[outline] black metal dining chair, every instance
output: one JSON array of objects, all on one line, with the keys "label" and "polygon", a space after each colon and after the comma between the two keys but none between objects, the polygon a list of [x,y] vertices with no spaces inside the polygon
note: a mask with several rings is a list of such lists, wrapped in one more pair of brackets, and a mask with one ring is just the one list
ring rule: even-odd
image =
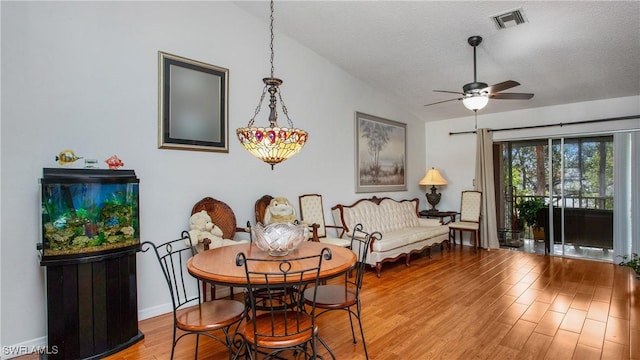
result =
[{"label": "black metal dining chair", "polygon": [[[371,233],[363,232],[363,224],[357,224],[354,228],[351,238],[351,248],[357,255],[357,262],[355,267],[356,273],[354,278],[352,274],[345,274],[344,283],[340,284],[320,285],[317,289],[307,288],[304,292],[303,296],[307,305],[314,303],[314,307],[318,309],[317,317],[332,310],[343,310],[349,313],[349,321],[350,321],[353,343],[357,344],[353,323],[353,317],[357,318],[366,359],[368,359],[368,355],[361,318],[361,309],[360,294],[362,287],[367,255],[372,240],[378,240],[382,238],[382,234],[376,231]],[[333,354],[324,342],[322,343],[335,359]]]},{"label": "black metal dining chair", "polygon": [[[236,255],[236,266],[244,266],[248,288],[246,293],[248,298],[248,319],[242,335],[246,346],[246,355],[251,359],[257,359],[259,354],[265,355],[264,359],[281,358],[285,350],[294,353],[296,357],[303,355],[305,359],[317,359],[318,328],[315,321],[315,291],[308,292],[309,298],[308,303],[310,310],[305,309],[302,289],[311,284],[313,289],[318,287],[320,270],[323,259],[327,260],[331,259],[331,249],[323,248],[320,253],[309,256],[285,259],[271,258],[266,259],[248,258],[243,252]],[[257,293],[262,294],[260,298],[253,295]],[[235,357],[242,355],[240,349]]]},{"label": "black metal dining chair", "polygon": [[[171,353],[171,359],[173,359],[177,342],[186,335],[195,334],[196,338],[194,359],[197,359],[200,334],[209,337],[221,343],[229,349],[229,358],[233,357],[232,343],[229,334],[230,329],[235,323],[236,329],[245,316],[245,304],[239,301],[223,299],[208,301],[204,302],[200,290],[199,281],[190,275],[185,268],[186,261],[195,254],[195,249],[191,244],[188,231],[183,231],[180,238],[159,245],[146,241],[141,244],[141,251],[146,252],[153,249],[164,276],[171,296],[174,317],[173,338]],[[185,331],[177,337],[177,330]],[[194,286],[189,286],[189,282],[193,282]]]}]

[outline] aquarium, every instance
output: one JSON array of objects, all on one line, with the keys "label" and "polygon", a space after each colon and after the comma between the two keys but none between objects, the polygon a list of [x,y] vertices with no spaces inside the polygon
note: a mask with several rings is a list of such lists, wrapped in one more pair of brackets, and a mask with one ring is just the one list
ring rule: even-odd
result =
[{"label": "aquarium", "polygon": [[140,240],[139,227],[139,182],[133,170],[117,170],[45,168],[41,179],[42,219],[42,243],[38,245],[41,252],[41,260],[44,266],[49,261],[80,258],[95,255],[100,255],[123,250],[138,249]]}]

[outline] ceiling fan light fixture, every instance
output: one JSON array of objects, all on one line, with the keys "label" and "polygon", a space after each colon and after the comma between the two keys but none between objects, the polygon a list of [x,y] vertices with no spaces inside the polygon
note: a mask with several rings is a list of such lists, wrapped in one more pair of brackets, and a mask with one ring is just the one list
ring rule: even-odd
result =
[{"label": "ceiling fan light fixture", "polygon": [[480,110],[484,108],[488,103],[489,99],[487,94],[472,94],[472,95],[464,97],[462,100],[464,106],[468,109],[474,111]]},{"label": "ceiling fan light fixture", "polygon": [[500,99],[527,100],[532,98],[535,94],[525,93],[500,93],[503,91],[521,85],[517,81],[509,80],[505,81],[489,86],[486,83],[477,81],[476,48],[482,41],[482,37],[477,35],[468,38],[467,41],[473,48],[473,81],[464,85],[462,92],[442,90],[433,90],[437,92],[452,93],[462,95],[462,97],[431,103],[424,106],[428,106],[456,100],[462,100],[465,107],[470,110],[475,111],[483,109],[487,105],[489,98],[494,99]]}]

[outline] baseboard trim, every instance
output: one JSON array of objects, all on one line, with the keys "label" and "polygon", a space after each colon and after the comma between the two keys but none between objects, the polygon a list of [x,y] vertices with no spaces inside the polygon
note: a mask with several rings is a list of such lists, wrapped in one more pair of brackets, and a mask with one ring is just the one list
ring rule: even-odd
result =
[{"label": "baseboard trim", "polygon": [[2,347],[0,355],[0,358],[5,359],[9,359],[33,353],[45,353],[48,351],[47,346],[47,340],[46,336],[43,336],[13,345],[3,346]]},{"label": "baseboard trim", "polygon": [[167,303],[139,310],[138,313],[138,319],[139,321],[172,312],[173,308],[171,303]]},{"label": "baseboard trim", "polygon": [[[10,359],[34,353],[39,353],[43,354],[54,350],[52,349],[47,349],[47,336],[43,336],[12,345],[3,345],[0,351],[0,359]],[[147,319],[172,312],[172,302],[166,303],[138,310],[138,321]],[[224,287],[222,288],[216,288],[218,298],[224,297],[229,295],[229,289]]]}]

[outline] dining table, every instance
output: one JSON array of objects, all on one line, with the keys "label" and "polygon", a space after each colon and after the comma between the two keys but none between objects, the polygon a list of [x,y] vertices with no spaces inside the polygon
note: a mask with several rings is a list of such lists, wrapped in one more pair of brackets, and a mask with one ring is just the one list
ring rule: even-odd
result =
[{"label": "dining table", "polygon": [[[316,279],[316,272],[309,272],[308,279],[303,278],[303,282],[309,282],[322,281],[342,275],[354,268],[357,261],[357,256],[351,249],[334,245],[311,241],[303,241],[297,248],[289,251],[286,255],[280,256],[269,255],[267,251],[262,250],[254,243],[245,243],[220,247],[200,252],[192,257],[187,262],[187,269],[190,274],[201,281],[216,285],[248,288],[248,281],[244,265],[239,266],[236,262],[239,253],[243,253],[247,259],[269,259],[275,261],[260,262],[261,270],[276,273],[280,272],[282,261],[290,262],[290,270],[302,269],[317,266],[317,258],[313,260],[305,257],[321,254],[324,248],[329,248],[331,256],[328,260],[323,256],[319,272]],[[250,278],[252,285],[260,285],[266,279],[263,277]],[[335,360],[332,350],[319,336],[319,340]],[[269,279],[270,284],[278,284],[278,275]],[[237,351],[243,346],[235,341],[234,346]],[[325,359],[322,355],[318,359]]]},{"label": "dining table", "polygon": [[[304,241],[295,249],[289,251],[285,256],[270,256],[267,251],[262,250],[254,243],[246,243],[215,248],[198,253],[187,261],[187,269],[190,274],[199,280],[213,284],[234,287],[248,287],[247,279],[244,267],[236,265],[236,258],[239,253],[244,253],[247,258],[291,261],[293,267],[306,267],[309,260],[295,260],[307,256],[320,254],[323,248],[330,249],[331,259],[323,259],[318,276],[320,280],[325,280],[345,274],[355,266],[357,259],[356,254],[350,249],[329,244],[311,241]],[[274,261],[269,263],[272,269],[261,269],[277,272],[281,261]],[[311,283],[315,278],[309,279]],[[256,281],[261,281],[257,277]]]}]

